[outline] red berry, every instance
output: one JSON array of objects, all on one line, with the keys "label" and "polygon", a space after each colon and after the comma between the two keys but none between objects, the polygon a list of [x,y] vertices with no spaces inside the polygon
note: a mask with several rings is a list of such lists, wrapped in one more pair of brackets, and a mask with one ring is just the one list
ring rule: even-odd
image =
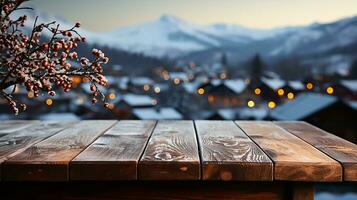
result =
[{"label": "red berry", "polygon": [[93,103],[91,104],[96,104],[97,103],[97,99],[95,98],[93,98],[91,102]]},{"label": "red berry", "polygon": [[75,25],[76,28],[80,28],[81,25],[78,21]]}]

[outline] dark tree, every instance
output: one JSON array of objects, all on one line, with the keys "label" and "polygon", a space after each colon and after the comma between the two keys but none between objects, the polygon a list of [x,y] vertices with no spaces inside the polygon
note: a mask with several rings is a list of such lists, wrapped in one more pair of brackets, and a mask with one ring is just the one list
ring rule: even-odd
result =
[{"label": "dark tree", "polygon": [[222,53],[221,60],[221,62],[222,66],[227,67],[228,65],[228,61],[226,53]]},{"label": "dark tree", "polygon": [[259,54],[256,54],[253,58],[251,62],[250,77],[253,81],[255,81],[259,80],[262,75],[263,71],[263,63]]},{"label": "dark tree", "polygon": [[354,79],[357,79],[357,60],[354,60],[350,68],[350,77]]}]

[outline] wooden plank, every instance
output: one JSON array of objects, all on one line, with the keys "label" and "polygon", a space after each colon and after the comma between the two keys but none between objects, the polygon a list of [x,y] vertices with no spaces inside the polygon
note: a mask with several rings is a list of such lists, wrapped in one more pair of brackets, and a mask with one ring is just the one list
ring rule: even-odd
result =
[{"label": "wooden plank", "polygon": [[13,132],[15,132],[22,129],[30,126],[37,121],[23,120],[7,120],[5,121],[1,121],[0,124],[0,145],[2,145],[2,141],[1,137],[5,136]]},{"label": "wooden plank", "polygon": [[[53,121],[41,122],[28,121],[28,122],[22,123],[21,129],[18,123],[14,124],[16,127],[5,129],[10,131],[11,133],[4,136],[0,138],[0,165],[6,160],[24,151],[28,148],[37,143],[53,135],[62,130],[67,126],[71,124],[67,123]],[[6,132],[2,129],[3,133]]]},{"label": "wooden plank", "polygon": [[200,178],[200,165],[197,142],[193,122],[191,121],[159,121],[148,143],[148,145],[139,163],[139,179],[148,180],[196,180]]},{"label": "wooden plank", "polygon": [[305,122],[274,122],[293,134],[312,145],[329,156],[338,161],[342,164],[344,173],[344,181],[357,181],[357,145],[336,136],[320,129],[309,124]]},{"label": "wooden plank", "polygon": [[342,169],[341,165],[312,146],[278,126],[270,122],[249,122],[237,121],[236,123],[240,126],[247,135],[261,147],[274,162],[274,179],[277,180],[300,181],[309,181],[321,182],[342,181]]},{"label": "wooden plank", "polygon": [[73,160],[71,161],[70,172],[70,180],[133,180],[137,179],[137,164],[156,123],[155,121],[131,121],[120,121],[103,135],[101,136],[93,143]]},{"label": "wooden plank", "polygon": [[197,131],[197,135],[200,147],[202,168],[202,180],[234,180],[267,181],[273,181],[273,163],[265,153],[232,121],[195,121]]},{"label": "wooden plank", "polygon": [[99,136],[113,125],[116,121],[105,121],[96,120],[92,121],[82,121],[73,126],[66,129],[29,148],[6,161],[3,166],[3,176],[4,180],[19,181],[64,181],[68,180],[68,168],[69,162]]}]

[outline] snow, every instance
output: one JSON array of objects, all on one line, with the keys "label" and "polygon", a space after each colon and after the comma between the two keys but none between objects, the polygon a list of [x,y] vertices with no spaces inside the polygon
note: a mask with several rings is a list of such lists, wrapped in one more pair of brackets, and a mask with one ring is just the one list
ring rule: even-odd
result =
[{"label": "snow", "polygon": [[133,109],[133,114],[137,117],[142,120],[165,120],[163,119],[169,120],[182,119],[183,117],[180,113],[173,108],[167,107],[163,108],[143,108]]},{"label": "snow", "polygon": [[300,81],[288,81],[288,85],[295,90],[303,90],[305,89],[305,85]]},{"label": "snow", "polygon": [[176,78],[177,78],[184,81],[188,81],[188,75],[186,73],[182,72],[170,72],[169,75],[171,80],[175,79]]},{"label": "snow", "polygon": [[268,113],[267,109],[263,108],[244,108],[239,110],[239,115],[240,119],[250,119],[261,120],[265,119],[268,114]]},{"label": "snow", "polygon": [[67,121],[79,121],[80,119],[79,117],[72,113],[50,113],[46,114],[43,114],[39,116],[39,120],[50,120]]},{"label": "snow", "polygon": [[268,79],[263,77],[262,79],[261,77],[262,82],[264,83],[269,87],[274,90],[276,90],[284,87],[285,85],[285,81],[281,79]]},{"label": "snow", "polygon": [[357,80],[341,80],[341,85],[345,87],[351,91],[353,92],[357,92]]},{"label": "snow", "polygon": [[239,94],[245,90],[247,86],[244,81],[245,80],[239,79],[229,79],[231,80],[226,80],[224,81],[224,85],[235,92],[235,93]]},{"label": "snow", "polygon": [[124,102],[128,104],[129,106],[136,107],[149,106],[153,106],[153,102],[155,100],[151,97],[146,95],[144,95],[128,94],[124,94],[122,98]]},{"label": "snow", "polygon": [[130,80],[131,84],[132,84],[136,86],[142,86],[146,84],[150,85],[151,84],[154,82],[153,80],[147,77],[132,77],[134,78],[130,78]]},{"label": "snow", "polygon": [[357,198],[357,194],[352,192],[345,193],[343,194],[339,193],[337,194],[326,192],[318,192],[320,193],[316,193],[315,198],[317,200],[356,200]]},{"label": "snow", "polygon": [[277,107],[272,111],[270,116],[274,119],[281,120],[301,120],[337,102],[338,101],[336,97],[331,96],[312,93],[300,93],[295,99]]},{"label": "snow", "polygon": [[235,120],[237,117],[237,110],[233,109],[219,109],[217,112],[217,114],[223,118],[225,120]]}]

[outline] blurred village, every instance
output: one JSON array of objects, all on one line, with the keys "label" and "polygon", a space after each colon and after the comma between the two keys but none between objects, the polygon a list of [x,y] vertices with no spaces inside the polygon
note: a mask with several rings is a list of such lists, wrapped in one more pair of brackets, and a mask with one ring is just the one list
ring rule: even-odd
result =
[{"label": "blurred village", "polygon": [[109,84],[107,88],[101,88],[107,95],[110,106],[109,110],[104,109],[100,104],[92,106],[88,80],[77,77],[73,78],[73,90],[68,93],[58,92],[53,98],[46,94],[34,99],[33,93],[28,93],[24,88],[18,87],[15,92],[16,97],[28,105],[28,110],[15,117],[6,103],[0,102],[0,119],[12,119],[16,118],[37,120],[69,120],[92,119],[115,119],[162,120],[166,119],[223,120],[301,120],[309,122],[353,142],[357,142],[357,79],[352,79],[349,73],[344,74],[320,75],[316,73],[301,80],[289,80],[283,79],[275,72],[264,69],[262,61],[257,55],[252,61],[250,72],[234,73],[227,71],[226,63],[224,59],[210,66],[200,66],[193,63],[168,70],[162,67],[153,68],[153,73],[143,76],[124,75],[121,65],[114,65],[108,69],[106,77]]}]

